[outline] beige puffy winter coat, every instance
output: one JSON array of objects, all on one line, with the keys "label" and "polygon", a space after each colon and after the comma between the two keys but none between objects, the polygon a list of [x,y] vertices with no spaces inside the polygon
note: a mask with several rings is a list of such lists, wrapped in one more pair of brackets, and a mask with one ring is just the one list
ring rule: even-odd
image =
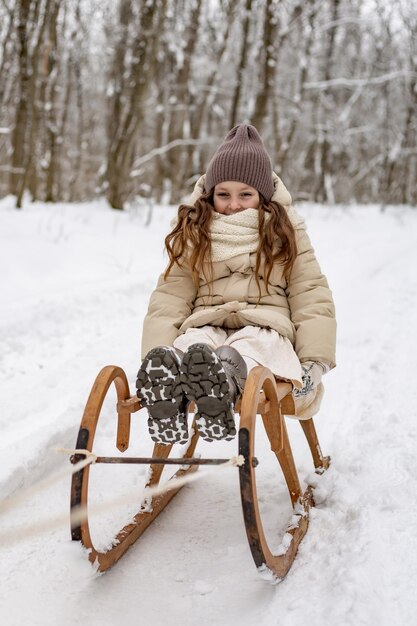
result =
[{"label": "beige puffy winter coat", "polygon": [[[167,279],[161,275],[150,299],[148,311],[144,321],[142,343],[142,359],[151,348],[160,345],[172,345],[176,337],[190,328],[210,325],[236,329],[249,325],[271,328],[291,341],[301,362],[309,360],[326,362],[333,368],[335,364],[335,344],[336,326],[333,300],[326,278],[321,271],[306,231],[305,222],[291,206],[291,197],[279,177],[274,174],[275,191],[272,199],[284,205],[295,230],[298,253],[288,281],[283,277],[281,265],[277,262],[270,277],[269,295],[260,274],[261,298],[258,304],[259,293],[254,276],[256,253],[239,254],[224,261],[213,262],[213,282],[209,285],[201,275],[198,289],[194,283],[188,268],[174,265]],[[192,205],[204,190],[204,176],[199,179],[188,203]]]}]

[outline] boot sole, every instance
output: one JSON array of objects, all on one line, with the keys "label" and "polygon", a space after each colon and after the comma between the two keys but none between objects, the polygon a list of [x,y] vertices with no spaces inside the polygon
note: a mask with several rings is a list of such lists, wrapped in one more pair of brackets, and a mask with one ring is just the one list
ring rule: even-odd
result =
[{"label": "boot sole", "polygon": [[137,394],[142,406],[148,409],[148,427],[152,440],[157,443],[168,444],[178,443],[182,444],[188,442],[188,412],[187,407],[188,403],[185,397],[180,380],[180,362],[174,350],[166,347],[158,347],[151,350],[145,358],[138,372],[136,383]]},{"label": "boot sole", "polygon": [[233,439],[236,433],[233,404],[230,397],[228,380],[222,364],[219,358],[206,344],[194,344],[189,348],[184,356],[181,366],[182,374],[181,378],[184,391],[189,399],[195,401],[197,408],[195,419],[198,430],[202,438],[208,441],[224,439],[228,440]]}]

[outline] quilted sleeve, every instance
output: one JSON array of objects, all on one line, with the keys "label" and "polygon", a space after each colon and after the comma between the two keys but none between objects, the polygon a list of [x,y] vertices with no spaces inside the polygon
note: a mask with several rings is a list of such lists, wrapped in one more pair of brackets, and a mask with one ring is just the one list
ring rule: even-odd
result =
[{"label": "quilted sleeve", "polygon": [[143,358],[152,347],[164,345],[172,345],[179,333],[178,329],[185,320],[191,313],[197,290],[188,267],[179,267],[176,263],[171,270],[166,280],[162,274],[159,278],[157,285],[150,298],[148,310],[143,323],[142,346],[141,353]]},{"label": "quilted sleeve", "polygon": [[286,292],[291,313],[291,318],[296,330],[295,350],[301,362],[308,361],[322,361],[329,364],[332,369],[335,365],[336,325],[335,310],[332,294],[325,276],[321,270],[309,238],[304,228],[296,230],[298,254],[288,281]]}]

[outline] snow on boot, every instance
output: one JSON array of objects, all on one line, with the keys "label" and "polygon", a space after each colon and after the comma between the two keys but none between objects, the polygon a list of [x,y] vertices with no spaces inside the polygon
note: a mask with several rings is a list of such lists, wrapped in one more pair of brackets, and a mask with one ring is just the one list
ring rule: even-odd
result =
[{"label": "snow on boot", "polygon": [[196,403],[196,412],[195,419],[198,430],[203,439],[210,441],[223,439],[230,440],[236,435],[236,430],[234,416],[234,403],[238,394],[238,390],[233,380],[224,367],[220,357],[207,344],[198,343],[190,346],[184,356],[181,366],[183,388],[188,398]]},{"label": "snow on boot", "polygon": [[143,408],[147,406],[148,414],[148,427],[153,442],[165,444],[184,443],[188,441],[188,401],[184,393],[180,380],[180,366],[182,353],[171,347],[162,346],[154,348],[148,352],[138,372],[136,384],[137,394]]}]

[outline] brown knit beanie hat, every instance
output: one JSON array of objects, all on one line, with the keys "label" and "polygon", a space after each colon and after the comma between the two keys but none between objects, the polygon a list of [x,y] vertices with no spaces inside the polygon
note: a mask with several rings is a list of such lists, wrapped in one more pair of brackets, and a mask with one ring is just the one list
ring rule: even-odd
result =
[{"label": "brown knit beanie hat", "polygon": [[244,124],[240,124],[231,129],[226,136],[224,141],[216,151],[207,167],[205,178],[205,189],[208,193],[219,183],[227,181],[238,181],[255,188],[266,200],[270,200],[274,192],[274,186],[272,176],[272,166],[270,158],[265,149],[262,139],[254,126]]}]

